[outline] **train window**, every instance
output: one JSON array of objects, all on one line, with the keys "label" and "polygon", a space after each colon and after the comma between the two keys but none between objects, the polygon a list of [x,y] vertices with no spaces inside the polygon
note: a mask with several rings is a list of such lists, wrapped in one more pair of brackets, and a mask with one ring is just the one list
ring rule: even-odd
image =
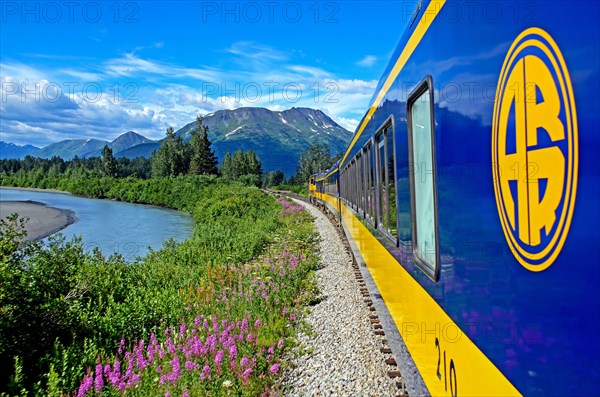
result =
[{"label": "train window", "polygon": [[363,169],[363,162],[362,151],[357,156],[357,169],[358,173],[357,177],[358,191],[359,195],[358,199],[360,212],[364,218],[365,210],[365,206],[364,193],[363,195],[364,189],[364,183],[363,178],[364,174]]},{"label": "train window", "polygon": [[351,162],[349,169],[349,177],[350,201],[351,207],[355,206],[354,205],[354,187],[352,183],[352,182],[354,178],[354,168],[352,163]]},{"label": "train window", "polygon": [[386,159],[387,175],[386,183],[388,196],[388,204],[389,217],[388,232],[395,238],[397,238],[397,213],[396,200],[395,177],[395,170],[396,166],[395,161],[394,129],[391,123],[386,130],[385,134],[386,136],[386,149],[387,157]]},{"label": "train window", "polygon": [[377,156],[378,161],[377,164],[377,174],[378,178],[377,182],[378,188],[378,197],[379,195],[377,212],[378,216],[378,227],[382,229],[387,230],[389,222],[388,223],[387,192],[385,181],[386,179],[386,165],[385,142],[385,134],[383,133],[376,138]]},{"label": "train window", "polygon": [[411,177],[411,191],[413,239],[413,250],[417,264],[431,277],[436,280],[438,275],[439,263],[439,255],[437,229],[437,207],[435,169],[435,156],[433,110],[433,96],[431,78],[429,75],[415,90],[410,96],[407,103],[407,120],[409,131],[409,155],[412,168]]},{"label": "train window", "polygon": [[375,198],[374,177],[374,172],[375,170],[373,165],[374,161],[374,153],[372,149],[372,145],[368,145],[368,179],[369,201],[369,215],[371,222],[375,223]]},{"label": "train window", "polygon": [[367,171],[369,166],[367,161],[368,155],[367,149],[365,146],[362,153],[362,187],[361,185],[362,192],[362,196],[364,204],[364,210],[363,214],[365,219],[368,219],[369,208],[368,191],[368,178]]},{"label": "train window", "polygon": [[390,117],[384,124],[376,138],[377,158],[377,181],[378,188],[377,211],[378,223],[377,227],[383,230],[395,239],[397,238],[397,213],[396,200],[395,177],[394,136],[393,119]]}]

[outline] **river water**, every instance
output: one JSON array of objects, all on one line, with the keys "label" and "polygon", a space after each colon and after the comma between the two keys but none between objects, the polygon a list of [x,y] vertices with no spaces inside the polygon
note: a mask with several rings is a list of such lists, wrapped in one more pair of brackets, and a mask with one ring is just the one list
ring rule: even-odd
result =
[{"label": "river water", "polygon": [[155,250],[160,249],[165,241],[172,237],[177,241],[183,241],[191,236],[193,229],[193,220],[190,215],[174,210],[153,206],[135,204],[106,200],[84,198],[65,194],[0,188],[0,201],[20,201],[31,200],[43,203],[53,207],[72,210],[75,214],[76,221],[59,232],[69,240],[74,236],[81,236],[86,250],[90,251],[97,246],[105,256],[117,252],[123,255],[127,261],[132,261],[138,256],[146,255],[149,247]]}]

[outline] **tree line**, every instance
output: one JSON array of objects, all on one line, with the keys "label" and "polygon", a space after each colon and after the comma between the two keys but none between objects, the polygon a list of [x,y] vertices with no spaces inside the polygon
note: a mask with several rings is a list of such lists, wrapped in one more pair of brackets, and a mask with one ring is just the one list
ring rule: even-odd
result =
[{"label": "tree line", "polygon": [[175,177],[185,175],[213,175],[222,177],[226,181],[237,181],[249,186],[269,187],[284,186],[294,186],[301,187],[307,184],[309,176],[317,172],[328,170],[342,155],[331,156],[328,144],[315,144],[308,147],[301,155],[296,173],[286,179],[282,170],[275,170],[264,173],[261,160],[253,150],[229,152],[225,154],[220,167],[208,135],[208,126],[204,125],[202,116],[198,116],[189,141],[185,142],[181,136],[177,136],[171,126],[167,129],[166,136],[158,150],[154,151],[149,159],[139,157],[134,159],[122,158],[115,158],[110,147],[104,146],[100,157],[80,158],[76,156],[71,160],[65,160],[56,156],[49,159],[37,158],[27,156],[21,160],[16,159],[0,160],[0,174],[18,176],[35,181],[44,178],[66,177],[72,179],[108,177],[117,178],[132,178],[143,179]]}]

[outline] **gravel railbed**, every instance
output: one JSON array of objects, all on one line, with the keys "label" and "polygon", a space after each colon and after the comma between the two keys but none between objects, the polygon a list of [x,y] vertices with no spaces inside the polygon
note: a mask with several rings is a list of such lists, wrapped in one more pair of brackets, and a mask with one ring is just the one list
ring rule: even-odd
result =
[{"label": "gravel railbed", "polygon": [[365,303],[352,267],[352,258],[345,249],[337,230],[322,212],[311,205],[297,200],[315,217],[315,227],[321,238],[319,245],[321,262],[321,268],[316,272],[319,289],[324,299],[313,307],[306,318],[310,331],[298,335],[299,347],[294,349],[288,358],[291,366],[284,375],[284,393],[289,396],[395,396],[399,394],[396,381],[388,377],[387,372],[398,369],[385,363],[389,356],[381,352],[383,338],[374,334],[374,330],[369,320],[370,311]]}]

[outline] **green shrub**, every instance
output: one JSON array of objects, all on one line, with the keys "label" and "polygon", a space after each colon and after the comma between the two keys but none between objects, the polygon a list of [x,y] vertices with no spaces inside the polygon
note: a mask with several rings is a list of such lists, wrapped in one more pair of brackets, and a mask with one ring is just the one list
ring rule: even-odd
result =
[{"label": "green shrub", "polygon": [[[43,182],[45,186],[91,196],[166,206],[192,212],[195,222],[193,237],[181,243],[170,240],[160,249],[133,263],[126,263],[119,254],[106,258],[98,252],[84,252],[81,240],[66,241],[58,235],[47,244],[21,242],[18,221],[14,216],[0,226],[0,385],[13,385],[0,387],[0,391],[20,394],[23,386],[33,394],[58,396],[75,392],[87,368],[93,368],[98,360],[105,362],[113,360],[122,339],[127,341],[148,340],[151,333],[175,326],[185,318],[217,315],[229,318],[261,317],[266,323],[260,343],[268,344],[290,335],[289,318],[279,310],[271,310],[276,301],[299,316],[298,302],[309,302],[313,299],[300,291],[308,286],[310,296],[314,295],[314,284],[305,280],[315,266],[312,250],[314,235],[309,216],[303,212],[282,216],[282,205],[255,187],[223,183],[212,177],[199,176],[149,180],[102,178],[70,180],[58,177],[35,180],[36,186]],[[267,298],[233,301],[233,294],[227,302],[213,299],[218,294],[230,294],[237,287],[245,291],[252,287],[252,277],[241,278],[235,269],[243,268],[267,280],[276,274],[257,257],[273,255],[272,263],[280,252],[297,254],[303,264],[288,276],[285,287],[268,293]],[[252,395],[273,381],[272,375],[259,380],[258,375],[247,388]],[[0,177],[1,184],[22,184],[32,178],[14,175]]]}]

